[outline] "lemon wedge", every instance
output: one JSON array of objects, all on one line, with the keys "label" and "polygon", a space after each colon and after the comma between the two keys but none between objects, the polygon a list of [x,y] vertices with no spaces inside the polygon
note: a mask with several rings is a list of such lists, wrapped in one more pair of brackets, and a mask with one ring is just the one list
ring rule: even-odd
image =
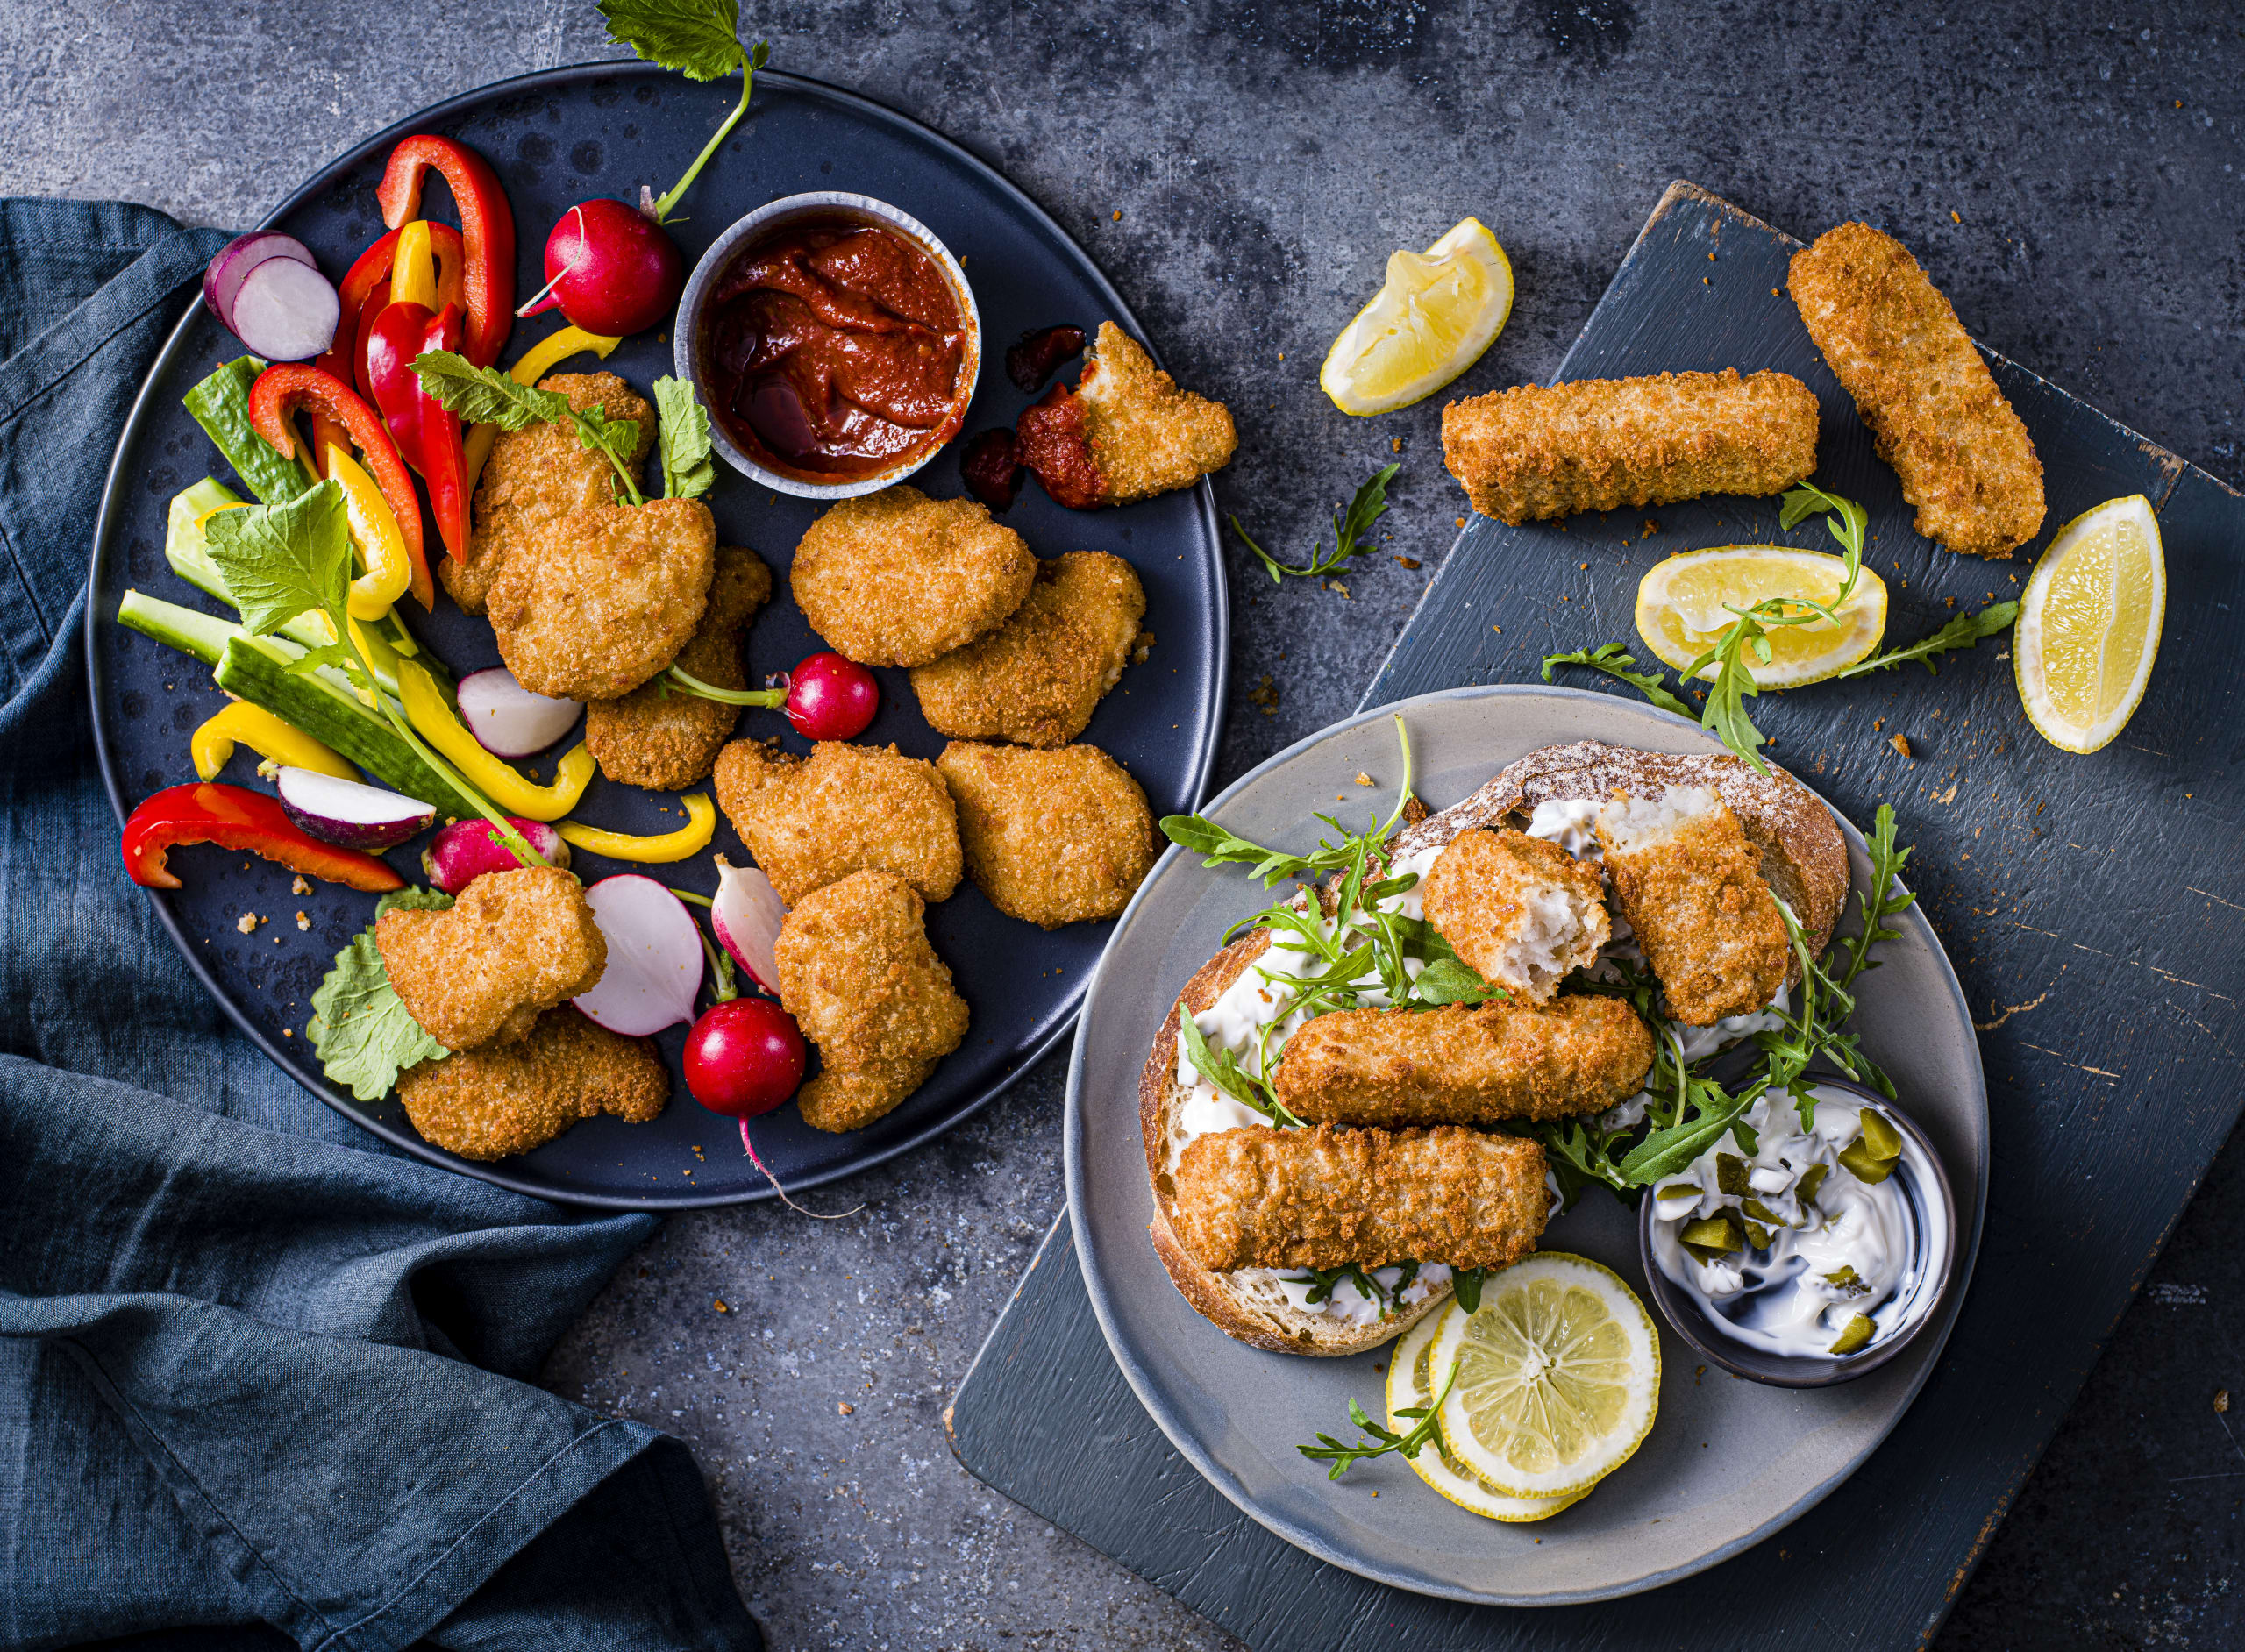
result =
[{"label": "lemon wedge", "polygon": [[2149,500],[2139,494],[2108,502],[2078,516],[2059,531],[2034,569],[2022,596],[2013,642],[2015,673],[2023,706],[2035,728],[2053,744],[2074,753],[2093,752],[2114,739],[2144,695],[2163,629],[2166,580],[2161,535]]},{"label": "lemon wedge", "polygon": [[1393,410],[1421,401],[1463,374],[1484,353],[1507,320],[1514,296],[1513,273],[1505,252],[1491,231],[1469,216],[1422,253],[1400,249],[1389,256],[1385,285],[1336,338],[1321,369],[1320,385],[1343,413],[1365,416]]},{"label": "lemon wedge", "polygon": [[1484,1281],[1479,1307],[1470,1314],[1455,1302],[1446,1310],[1429,1356],[1429,1373],[1458,1365],[1457,1379],[1436,1415],[1448,1455],[1490,1488],[1509,1498],[1561,1499],[1585,1492],[1632,1455],[1650,1428],[1659,1404],[1660,1358],[1654,1327],[1641,1301],[1613,1271],[1580,1256],[1541,1252]]},{"label": "lemon wedge", "polygon": [[[1423,1482],[1449,1500],[1473,1513],[1506,1523],[1524,1523],[1548,1518],[1579,1500],[1586,1492],[1567,1497],[1528,1499],[1510,1497],[1493,1491],[1446,1455],[1438,1435],[1408,1461]],[[1417,1420],[1400,1416],[1403,1408],[1428,1406],[1433,1397],[1429,1356],[1443,1315],[1434,1314],[1422,1320],[1392,1347],[1386,1388],[1389,1428],[1408,1434]]]},{"label": "lemon wedge", "polygon": [[[1634,619],[1640,636],[1661,661],[1682,673],[1736,617],[1732,612],[1772,598],[1802,595],[1828,605],[1839,592],[1846,572],[1842,557],[1784,546],[1730,546],[1678,554],[1656,566],[1643,577],[1637,593]],[[1873,652],[1884,635],[1887,609],[1887,589],[1876,573],[1865,565],[1845,603],[1835,610],[1840,624],[1818,618],[1807,624],[1768,627],[1771,659],[1764,665],[1748,646],[1743,658],[1758,687],[1791,688],[1825,680]],[[1700,674],[1713,680],[1717,669],[1712,662]]]}]

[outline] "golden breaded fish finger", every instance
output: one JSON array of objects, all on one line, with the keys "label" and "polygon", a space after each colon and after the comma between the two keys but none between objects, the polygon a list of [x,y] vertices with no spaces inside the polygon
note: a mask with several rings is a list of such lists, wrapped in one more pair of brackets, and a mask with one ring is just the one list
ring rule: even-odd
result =
[{"label": "golden breaded fish finger", "polygon": [[1653,1059],[1651,1034],[1627,1003],[1611,996],[1568,996],[1543,1006],[1496,1002],[1423,1010],[1358,1009],[1334,1012],[1308,1021],[1287,1043],[1272,1079],[1284,1106],[1306,1121],[1355,1125],[1457,1124],[1575,1116],[1602,1111],[1637,1091]]},{"label": "golden breaded fish finger", "polygon": [[1810,334],[1872,433],[1876,452],[1898,473],[1905,499],[1917,509],[1916,531],[1955,552],[2001,559],[2038,532],[2046,510],[2042,466],[2025,426],[1999,389],[1949,302],[1899,241],[1865,224],[1854,222],[1831,229],[1790,261],[1789,289]]},{"label": "golden breaded fish finger", "polygon": [[1421,1130],[1244,1129],[1205,1135],[1190,1141],[1177,1164],[1172,1227],[1179,1240],[1202,1266],[1222,1272],[1246,1267],[1326,1268],[1353,1263],[1367,1268],[1412,1260],[1464,1267],[1503,1267],[1532,1250],[1543,1228],[1547,1205],[1544,1155],[1536,1142],[1452,1127]]},{"label": "golden breaded fish finger", "polygon": [[1591,965],[1610,935],[1602,880],[1596,868],[1578,861],[1557,844],[1514,830],[1472,829],[1458,833],[1439,854],[1422,884],[1423,915],[1452,949],[1486,980],[1529,1002],[1549,1001],[1567,973]]},{"label": "golden breaded fish finger", "polygon": [[1511,524],[1629,506],[1661,505],[1711,495],[1774,495],[1806,479],[1815,469],[1819,411],[1814,394],[1796,377],[1771,370],[1743,376],[1727,369],[1614,380],[1586,380],[1546,387],[1530,384],[1448,404],[1442,417],[1445,463],[1478,510]]},{"label": "golden breaded fish finger", "polygon": [[1671,1015],[1687,1026],[1709,1026],[1727,1017],[1759,1012],[1785,983],[1793,959],[1783,920],[1764,878],[1761,858],[1733,813],[1710,789],[1671,787],[1657,798],[1618,798],[1600,808],[1596,828],[1619,907],[1665,993]]}]

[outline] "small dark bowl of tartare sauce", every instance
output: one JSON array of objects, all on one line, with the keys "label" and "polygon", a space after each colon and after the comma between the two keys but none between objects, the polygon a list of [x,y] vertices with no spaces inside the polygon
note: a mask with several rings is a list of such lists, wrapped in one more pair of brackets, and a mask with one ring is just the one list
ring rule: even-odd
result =
[{"label": "small dark bowl of tartare sauce", "polygon": [[978,379],[981,350],[979,312],[962,269],[925,225],[887,204],[855,194],[820,193],[781,198],[743,217],[713,244],[692,273],[681,304],[674,346],[677,373],[692,381],[711,416],[713,444],[733,466],[781,492],[823,499],[870,493],[909,477],[959,432]]}]

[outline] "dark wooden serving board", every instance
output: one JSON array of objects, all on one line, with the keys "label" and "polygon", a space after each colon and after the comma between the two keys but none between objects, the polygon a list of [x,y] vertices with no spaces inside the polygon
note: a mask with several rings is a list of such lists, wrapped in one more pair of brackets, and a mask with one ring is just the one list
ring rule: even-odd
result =
[{"label": "dark wooden serving board", "polygon": [[[1898,486],[1782,292],[1795,240],[1683,182],[1662,199],[1557,374],[1559,380],[1729,366],[1791,371],[1817,391],[1823,411],[1818,481],[1870,507],[1870,559],[1890,585],[1890,643],[1926,634],[1957,609],[2017,593],[2041,548],[2071,516],[2107,498],[2143,492],[2159,513],[2170,578],[2164,637],[2148,696],[2117,742],[2088,758],[2058,752],[2032,730],[2019,707],[2006,637],[1927,673],[1921,666],[1755,702],[1773,752],[1860,823],[1889,801],[1916,853],[1908,875],[1949,953],[1981,1029],[1994,1148],[1983,1244],[1972,1287],[1942,1362],[1892,1436],[1842,1490],[1747,1555],[1659,1591],[1594,1606],[1531,1611],[1469,1607],[1399,1592],[1316,1562],[1258,1527],[1198,1478],[1146,1417],[1104,1348],[1062,1219],[947,1413],[953,1448],[971,1472],[1140,1572],[1258,1648],[1444,1648],[1906,1647],[1930,1639],[2239,1113],[2245,987],[2245,805],[2234,644],[2245,621],[2245,497],[1998,355],[1988,360],[2042,457],[2050,509],[2042,535],[2006,564],[1951,556],[1915,536]],[[1618,639],[1645,658],[1630,618],[1638,578],[1668,552],[1732,542],[1830,546],[1814,522],[1781,536],[1774,502],[1726,500],[1514,529],[1472,516],[1365,698],[1368,706],[1462,684],[1530,680],[1545,653]]]}]

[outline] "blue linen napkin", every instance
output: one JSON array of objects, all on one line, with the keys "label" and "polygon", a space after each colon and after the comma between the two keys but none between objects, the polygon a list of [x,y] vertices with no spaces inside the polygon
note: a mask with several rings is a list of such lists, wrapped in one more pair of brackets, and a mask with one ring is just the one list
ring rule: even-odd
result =
[{"label": "blue linen napkin", "polygon": [[588,1217],[419,1164],[355,1129],[274,1070],[196,986],[123,871],[116,823],[95,767],[82,643],[87,566],[101,488],[122,422],[156,349],[191,295],[186,286],[227,238],[126,203],[0,199],[0,1647],[41,1649],[166,1628],[243,1627],[228,1643],[272,1642],[260,1620],[308,1648],[376,1652],[426,1641],[448,1648],[756,1649],[763,1641],[734,1590],[706,1490],[684,1445],[636,1423],[602,1419],[531,1385],[546,1350],[654,1225],[648,1216]]}]

